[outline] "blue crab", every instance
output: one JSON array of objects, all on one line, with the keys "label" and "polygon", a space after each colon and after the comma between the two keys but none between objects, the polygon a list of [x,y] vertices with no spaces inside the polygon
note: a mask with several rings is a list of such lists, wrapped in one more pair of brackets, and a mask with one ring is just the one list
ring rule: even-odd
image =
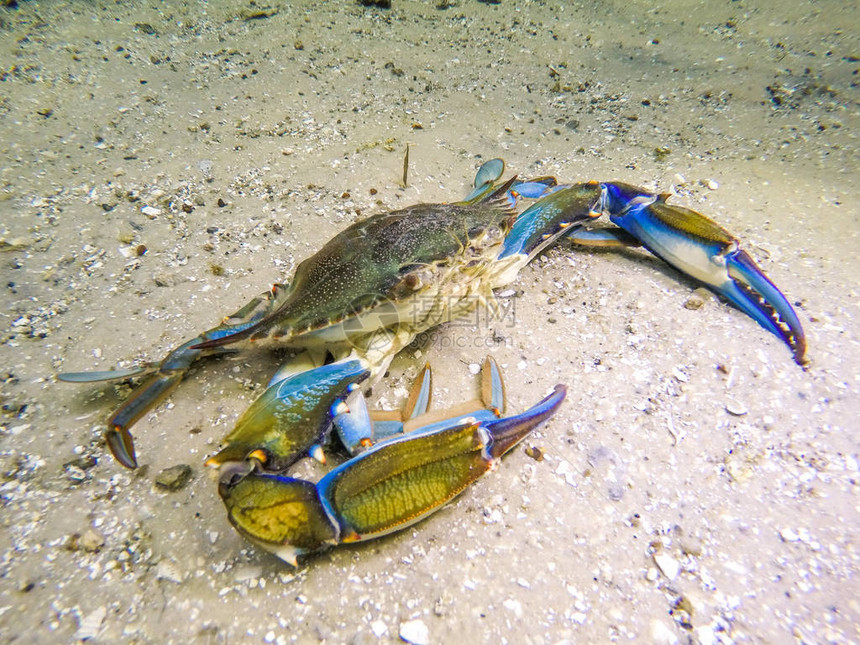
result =
[{"label": "blue crab", "polygon": [[[150,375],[108,420],[107,443],[116,458],[128,468],[138,465],[130,427],[174,388],[197,359],[252,346],[284,345],[302,352],[276,373],[263,395],[243,414],[222,449],[206,463],[221,470],[219,490],[234,524],[243,535],[295,563],[295,556],[334,543],[372,537],[410,523],[402,518],[373,528],[355,518],[379,512],[381,490],[393,495],[393,464],[421,451],[445,461],[443,445],[449,440],[473,447],[463,471],[435,492],[424,510],[412,510],[407,517],[420,519],[467,485],[538,424],[554,413],[565,394],[562,387],[527,412],[504,419],[504,390],[498,369],[491,360],[485,366],[481,399],[456,408],[429,414],[430,373],[427,368],[417,381],[404,412],[394,416],[367,412],[360,386],[379,379],[395,354],[422,332],[481,306],[494,306],[493,290],[514,280],[521,269],[550,244],[565,236],[584,246],[642,246],[676,268],[698,280],[755,319],[789,346],[798,365],[805,363],[806,344],[802,326],[790,303],[726,230],[698,212],[668,203],[668,198],[622,182],[561,184],[551,177],[503,180],[504,162],[494,158],[479,169],[471,194],[462,201],[445,204],[422,204],[376,215],[348,227],[298,266],[291,282],[274,286],[218,325],[178,347],[159,363],[124,370],[60,374],[61,381],[84,382]],[[352,457],[316,484],[288,478],[284,472],[303,455],[324,459],[322,446],[333,426]],[[397,481],[429,481],[425,463],[420,460]],[[354,501],[355,486],[377,491]],[[591,223],[606,214],[611,225],[592,229]],[[527,209],[516,211],[520,198],[535,200]],[[271,521],[286,531],[278,534]]]}]

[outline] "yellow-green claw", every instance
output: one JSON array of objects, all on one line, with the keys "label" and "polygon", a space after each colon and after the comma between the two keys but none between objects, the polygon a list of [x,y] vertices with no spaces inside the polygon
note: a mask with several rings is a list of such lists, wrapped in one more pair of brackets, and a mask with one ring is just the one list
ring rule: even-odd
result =
[{"label": "yellow-green claw", "polygon": [[259,546],[274,553],[293,566],[297,566],[296,556],[306,552],[317,550],[323,545],[337,542],[338,528],[330,519],[318,495],[316,486],[311,482],[270,474],[241,476],[234,482],[235,474],[227,467],[221,472],[219,492],[226,506],[229,520],[240,534]]},{"label": "yellow-green claw", "polygon": [[567,391],[560,384],[549,396],[522,414],[507,418],[482,421],[457,419],[452,425],[422,432],[420,428],[403,437],[381,443],[333,470],[315,485],[305,481],[258,471],[255,467],[238,472],[223,471],[219,491],[227,509],[229,519],[243,536],[295,565],[297,555],[322,549],[332,544],[368,540],[399,530],[417,522],[437,510],[494,467],[500,457],[556,412]]},{"label": "yellow-green claw", "polygon": [[343,399],[353,390],[354,386],[367,378],[369,373],[360,360],[346,360],[295,374],[274,383],[242,414],[233,430],[224,440],[224,447],[206,462],[207,466],[220,467],[229,462],[242,462],[250,458],[257,460],[266,471],[281,472],[307,454],[324,462],[321,446],[331,429],[333,417],[344,410]]}]

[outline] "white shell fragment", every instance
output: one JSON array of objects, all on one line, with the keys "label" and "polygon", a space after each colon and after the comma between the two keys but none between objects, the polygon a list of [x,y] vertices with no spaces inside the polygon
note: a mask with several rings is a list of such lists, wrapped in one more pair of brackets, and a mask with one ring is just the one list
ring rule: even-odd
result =
[{"label": "white shell fragment", "polygon": [[657,553],[653,558],[656,565],[668,580],[674,580],[678,575],[680,571],[680,564],[676,559],[669,555],[664,553]]},{"label": "white shell fragment", "polygon": [[372,632],[377,638],[381,638],[388,630],[387,626],[384,621],[380,620],[376,620],[371,623],[370,627]]},{"label": "white shell fragment", "polygon": [[413,645],[429,645],[429,630],[425,623],[419,619],[402,622],[399,629],[399,637],[404,641]]},{"label": "white shell fragment", "polygon": [[156,569],[156,575],[157,579],[176,583],[180,583],[183,581],[184,577],[180,569],[175,563],[165,559],[158,562]]},{"label": "white shell fragment", "polygon": [[680,642],[675,634],[666,624],[661,621],[655,619],[651,621],[650,630],[650,642],[656,645],[675,645]]},{"label": "white shell fragment", "polygon": [[795,542],[800,540],[799,536],[796,532],[789,528],[783,528],[779,533],[781,539],[785,542]]},{"label": "white shell fragment", "polygon": [[725,403],[725,408],[727,412],[734,416],[743,416],[747,414],[748,410],[746,406],[741,402],[733,399],[727,399]]},{"label": "white shell fragment", "polygon": [[107,607],[101,606],[92,611],[81,619],[78,630],[74,634],[73,639],[84,641],[96,638],[101,630],[101,627],[107,613]]}]

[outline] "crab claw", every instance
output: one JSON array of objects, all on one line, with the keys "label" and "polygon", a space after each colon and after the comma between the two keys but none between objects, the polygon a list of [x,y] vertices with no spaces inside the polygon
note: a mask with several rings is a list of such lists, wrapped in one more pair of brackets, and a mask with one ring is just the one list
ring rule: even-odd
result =
[{"label": "crab claw", "polygon": [[720,293],[774,334],[781,338],[792,350],[796,362],[800,365],[807,363],[805,334],[795,311],[782,293],[768,278],[745,251],[735,248],[726,258],[728,274],[731,280]]},{"label": "crab claw", "polygon": [[622,183],[604,183],[601,197],[594,210],[593,217],[607,211],[612,222],[637,239],[648,250],[679,270],[701,281],[711,289],[731,302],[785,342],[792,351],[796,362],[801,365],[805,364],[806,342],[802,326],[792,306],[781,292],[768,278],[747,253],[739,248],[739,240],[713,221],[698,212],[683,207],[667,204],[667,195],[654,195],[638,187]]},{"label": "crab claw", "polygon": [[170,371],[160,370],[139,386],[117,411],[106,421],[107,429],[105,433],[105,440],[114,457],[125,467],[133,469],[138,466],[133,438],[129,428],[133,425],[148,411],[169,395],[182,380],[185,370],[174,370]]},{"label": "crab claw", "polygon": [[344,401],[370,373],[360,360],[353,359],[333,363],[289,376],[271,384],[261,396],[242,414],[233,430],[226,438],[224,447],[205,462],[207,466],[218,468],[228,463],[255,460],[265,471],[282,472],[306,454],[324,462],[321,445],[330,431],[334,417],[347,411]]},{"label": "crab claw", "polygon": [[550,395],[524,413],[509,418],[480,422],[470,419],[457,419],[443,427],[413,433],[381,443],[331,471],[315,485],[310,482],[254,470],[236,473],[231,469],[223,473],[219,487],[230,521],[243,536],[295,566],[299,555],[337,544],[372,539],[408,527],[436,511],[497,465],[499,458],[555,412],[565,397],[565,386],[558,385]]}]

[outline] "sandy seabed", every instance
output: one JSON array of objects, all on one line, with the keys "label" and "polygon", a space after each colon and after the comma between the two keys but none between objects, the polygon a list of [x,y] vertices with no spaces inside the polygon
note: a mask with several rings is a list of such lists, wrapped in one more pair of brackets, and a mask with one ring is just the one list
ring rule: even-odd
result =
[{"label": "sandy seabed", "polygon": [[[860,642],[858,372],[858,125],[860,52],[856,8],[845,2],[672,1],[513,2],[395,0],[389,10],[345,2],[19,2],[0,7],[0,370],[3,376],[0,434],[0,641],[7,643],[319,643],[599,643]],[[500,155],[522,176],[553,174],[565,181],[620,179],[673,194],[672,201],[707,213],[734,233],[796,306],[809,338],[811,364],[803,371],[780,341],[737,310],[709,297],[699,309],[686,308],[696,284],[644,253],[551,249],[525,270],[502,299],[511,317],[443,326],[400,354],[372,395],[376,405],[397,405],[423,361],[434,364],[437,408],[477,389],[471,367],[490,352],[505,369],[511,409],[522,410],[560,381],[570,388],[565,406],[529,441],[546,455],[538,462],[517,449],[497,470],[427,521],[387,538],[310,557],[297,571],[243,541],[232,529],[202,462],[266,383],[278,360],[264,351],[211,361],[134,429],[142,468],[128,472],[111,459],[102,442],[103,421],[130,387],[58,384],[53,375],[153,360],[247,302],[358,217],[420,201],[452,200],[465,195],[478,165]],[[154,486],[160,472],[183,463],[194,469],[189,484],[173,493]],[[400,186],[405,145],[411,146],[408,188]],[[326,469],[308,462],[298,472],[316,478]]]}]

